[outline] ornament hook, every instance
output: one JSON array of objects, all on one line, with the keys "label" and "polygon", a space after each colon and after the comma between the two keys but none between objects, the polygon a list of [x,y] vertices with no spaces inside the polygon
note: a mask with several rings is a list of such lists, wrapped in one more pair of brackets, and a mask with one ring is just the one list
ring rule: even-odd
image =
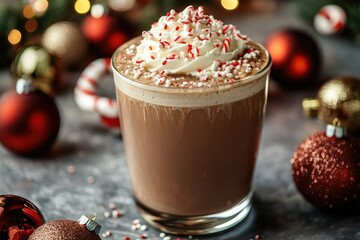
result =
[{"label": "ornament hook", "polygon": [[326,128],[326,135],[327,137],[331,137],[335,136],[337,138],[341,138],[345,136],[346,136],[347,132],[345,128],[341,126],[341,120],[337,119],[339,118],[334,118],[332,122],[332,124],[328,124]]},{"label": "ornament hook", "polygon": [[17,81],[16,86],[16,92],[19,94],[27,94],[33,91],[34,91],[34,87],[30,79],[21,78]]},{"label": "ornament hook", "polygon": [[97,214],[93,213],[88,216],[82,215],[78,221],[78,223],[85,226],[88,231],[93,232],[97,235],[99,235],[100,229],[101,229],[101,225],[96,222],[96,215]]},{"label": "ornament hook", "polygon": [[89,219],[93,221],[96,221],[96,213],[92,213],[89,215]]}]

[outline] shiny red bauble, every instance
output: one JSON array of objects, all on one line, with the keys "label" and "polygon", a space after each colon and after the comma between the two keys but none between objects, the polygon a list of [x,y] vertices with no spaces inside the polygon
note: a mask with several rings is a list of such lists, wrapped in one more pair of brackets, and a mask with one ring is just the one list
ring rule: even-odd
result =
[{"label": "shiny red bauble", "polygon": [[127,32],[124,27],[128,24],[126,24],[123,26],[119,24],[120,20],[113,16],[107,15],[102,16],[97,18],[90,15],[83,20],[81,27],[83,33],[85,37],[97,50],[102,57],[110,57],[117,48],[124,43],[129,39]]},{"label": "shiny red bauble", "polygon": [[32,203],[26,199],[18,196],[10,195],[0,195],[0,240],[27,240],[30,235],[32,234],[35,229],[42,225],[45,221],[43,216],[39,209]]},{"label": "shiny red bauble", "polygon": [[348,136],[340,138],[332,137],[327,137],[323,130],[314,134],[303,141],[296,150],[291,161],[293,170],[292,171],[295,183],[298,189],[307,200],[319,208],[324,209],[333,209],[346,208],[354,205],[356,201],[360,198],[360,142],[355,138]]},{"label": "shiny red bauble", "polygon": [[308,86],[316,81],[320,71],[321,65],[321,56],[319,48],[314,39],[308,34],[302,31],[293,29],[286,29],[272,33],[266,40],[265,45],[271,55],[273,62],[271,73],[272,78],[283,86],[291,88]]},{"label": "shiny red bauble", "polygon": [[59,131],[60,125],[60,115],[53,98],[38,90],[32,91],[33,92],[19,94],[14,90],[10,90],[2,95],[0,99],[0,143],[7,149],[16,154],[29,156],[43,153],[49,149],[55,141]]}]

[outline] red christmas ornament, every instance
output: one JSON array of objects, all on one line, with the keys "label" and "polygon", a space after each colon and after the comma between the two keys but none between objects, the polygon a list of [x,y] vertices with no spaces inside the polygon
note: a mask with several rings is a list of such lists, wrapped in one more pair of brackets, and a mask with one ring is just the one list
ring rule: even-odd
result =
[{"label": "red christmas ornament", "polygon": [[26,156],[39,154],[44,152],[50,148],[56,139],[60,126],[60,117],[58,109],[53,99],[41,91],[32,89],[30,81],[20,79],[17,83],[17,90],[11,90],[3,94],[0,100],[0,143],[9,150],[17,154]]},{"label": "red christmas ornament", "polygon": [[28,240],[88,240],[102,240],[98,235],[101,228],[101,226],[95,222],[96,218],[91,216],[87,217],[83,215],[78,221],[66,220],[54,220],[46,223],[41,226],[33,232],[30,236]]},{"label": "red christmas ornament", "polygon": [[360,196],[360,144],[358,140],[349,136],[343,136],[344,129],[339,127],[335,127],[329,124],[326,133],[323,131],[318,132],[306,139],[299,145],[291,160],[293,177],[298,189],[309,202],[322,209],[335,209],[348,207],[353,205]]},{"label": "red christmas ornament", "polygon": [[94,17],[90,15],[84,19],[81,28],[83,33],[90,43],[94,45],[97,49],[102,57],[110,57],[117,48],[128,40],[129,38],[125,28],[119,24],[120,20],[112,16],[108,15],[104,15],[100,17]]},{"label": "red christmas ornament", "polygon": [[92,17],[94,16],[88,15],[84,20],[82,24],[81,28],[85,36],[90,42],[95,43],[99,43],[103,42],[116,24],[116,22],[115,18],[105,15],[98,18]]},{"label": "red christmas ornament", "polygon": [[273,62],[271,73],[271,77],[282,85],[288,87],[293,87],[306,86],[316,81],[321,65],[321,60],[319,48],[313,38],[304,32],[293,29],[287,29],[285,30],[277,31],[269,36],[265,44],[272,58]]},{"label": "red christmas ornament", "polygon": [[26,199],[18,196],[10,195],[0,195],[0,239],[11,240],[27,240],[34,230],[44,223],[45,221],[39,209],[32,203]]}]

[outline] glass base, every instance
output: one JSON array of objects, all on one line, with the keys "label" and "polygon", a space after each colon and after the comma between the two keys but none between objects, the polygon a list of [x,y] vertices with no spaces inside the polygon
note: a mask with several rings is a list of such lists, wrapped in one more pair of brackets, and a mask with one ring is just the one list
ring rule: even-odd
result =
[{"label": "glass base", "polygon": [[136,200],[137,206],[140,214],[149,224],[163,232],[180,235],[202,235],[216,233],[228,229],[245,219],[250,211],[252,203],[251,202],[252,194],[250,193],[245,198],[232,208],[221,212],[208,215],[196,216],[191,217],[171,215],[157,212],[148,208]]}]

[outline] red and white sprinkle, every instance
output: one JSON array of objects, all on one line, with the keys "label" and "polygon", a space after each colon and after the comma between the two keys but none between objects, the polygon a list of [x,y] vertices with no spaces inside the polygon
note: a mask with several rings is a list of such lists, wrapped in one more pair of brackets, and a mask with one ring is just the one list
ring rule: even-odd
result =
[{"label": "red and white sprinkle", "polygon": [[67,169],[68,173],[72,174],[76,173],[77,170],[75,166],[73,165],[69,165]]},{"label": "red and white sprinkle", "polygon": [[88,176],[87,179],[87,183],[92,184],[94,184],[96,182],[94,177],[92,176]]},{"label": "red and white sprinkle", "polygon": [[119,210],[116,209],[112,211],[112,217],[117,218],[121,218],[119,217],[123,216],[123,213]]},{"label": "red and white sprinkle", "polygon": [[102,237],[107,238],[111,236],[112,236],[112,232],[109,230],[108,230],[104,233],[102,233]]},{"label": "red and white sprinkle", "polygon": [[108,202],[108,208],[113,210],[116,209],[117,209],[117,207],[115,203],[110,202],[109,204]]},{"label": "red and white sprinkle", "polygon": [[145,225],[141,225],[139,229],[141,230],[139,231],[146,231],[147,230],[147,226]]},{"label": "red and white sprinkle", "polygon": [[105,211],[104,214],[105,219],[106,218],[110,218],[111,216],[110,212],[109,211]]}]

